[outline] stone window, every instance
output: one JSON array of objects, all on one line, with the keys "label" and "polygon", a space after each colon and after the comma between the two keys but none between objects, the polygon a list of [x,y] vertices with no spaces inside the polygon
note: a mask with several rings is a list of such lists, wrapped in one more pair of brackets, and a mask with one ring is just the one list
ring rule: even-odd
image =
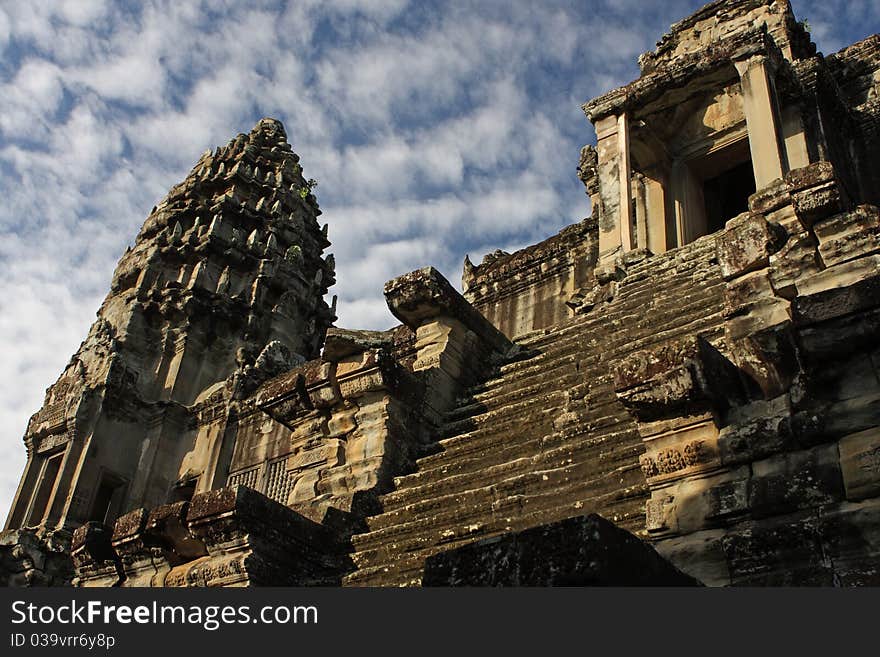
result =
[{"label": "stone window", "polygon": [[61,467],[64,455],[64,450],[42,456],[42,463],[38,483],[31,500],[30,509],[26,525],[33,526],[41,524],[48,509]]}]

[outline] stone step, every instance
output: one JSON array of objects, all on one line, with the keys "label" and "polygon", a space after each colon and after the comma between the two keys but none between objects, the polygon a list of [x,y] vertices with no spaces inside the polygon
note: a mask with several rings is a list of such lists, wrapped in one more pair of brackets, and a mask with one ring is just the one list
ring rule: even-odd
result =
[{"label": "stone step", "polygon": [[[630,339],[639,339],[657,332],[659,318],[637,304],[632,307],[618,307],[617,312],[603,314],[602,322],[593,327],[587,324],[581,327],[582,334],[572,334],[549,349],[534,356],[502,367],[499,373],[482,383],[474,385],[466,391],[466,395],[475,395],[500,385],[514,381],[520,376],[539,374],[546,368],[548,363],[557,360],[575,363],[583,361],[594,363],[604,355],[607,360],[608,352],[590,353],[586,348],[600,345],[604,341],[614,338],[614,334],[621,334]],[[666,321],[669,329],[688,322],[694,316],[705,316],[706,308],[715,305],[721,310],[719,294],[698,292],[681,298],[678,302],[677,313]],[[589,342],[585,345],[585,336],[589,336]]]},{"label": "stone step", "polygon": [[485,418],[493,417],[500,411],[510,412],[519,415],[523,410],[539,405],[555,404],[557,401],[563,404],[567,401],[566,390],[562,389],[549,395],[547,391],[550,380],[561,386],[574,387],[584,378],[577,372],[572,371],[558,374],[547,379],[525,387],[508,389],[499,393],[498,397],[488,399],[486,403],[475,403],[458,406],[456,410],[446,414],[442,434],[444,438],[464,433],[483,423]]},{"label": "stone step", "polygon": [[632,295],[620,295],[615,302],[620,303],[618,312],[625,315],[647,310],[656,311],[669,308],[671,296],[675,299],[675,306],[676,312],[679,307],[701,302],[720,300],[722,299],[724,285],[720,281],[709,283],[704,281],[690,282],[685,286],[679,285],[670,290],[658,290],[654,288],[650,288]]},{"label": "stone step", "polygon": [[633,421],[613,393],[613,374],[619,358],[679,336],[703,332],[713,336],[720,335],[724,285],[714,265],[715,243],[712,238],[630,265],[613,301],[592,314],[570,318],[549,330],[535,332],[516,340],[525,350],[514,360],[505,363],[483,381],[466,390],[456,407],[447,413],[438,451],[417,461],[417,472],[395,479],[395,490],[382,497],[383,512],[367,520],[370,531],[352,538],[358,570],[346,577],[345,585],[395,585],[419,583],[426,557],[459,545],[593,511],[634,532],[644,529],[644,503],[648,491],[637,462],[644,448]]},{"label": "stone step", "polygon": [[[619,293],[611,303],[619,308],[632,310],[647,305],[664,307],[670,310],[677,308],[682,301],[697,298],[718,297],[724,286],[723,281],[716,276],[709,280],[689,279],[676,282],[670,285],[653,285],[648,281],[643,289],[635,289]],[[672,308],[668,307],[671,300],[673,303]]]},{"label": "stone step", "polygon": [[430,508],[438,497],[460,493],[529,472],[584,464],[584,471],[592,475],[600,473],[600,468],[615,462],[617,457],[623,458],[630,463],[635,463],[644,450],[639,439],[633,432],[629,442],[614,445],[610,451],[608,437],[615,434],[609,433],[603,435],[577,436],[564,441],[547,441],[548,450],[529,456],[512,457],[490,465],[479,459],[462,463],[460,471],[458,462],[449,463],[450,468],[429,479],[419,479],[382,498],[383,513],[370,519],[369,526],[371,530],[389,526],[393,514],[404,509],[411,511]]},{"label": "stone step", "polygon": [[622,440],[635,433],[634,426],[629,418],[607,416],[601,420],[581,425],[572,425],[561,430],[516,440],[504,440],[508,436],[501,436],[503,442],[482,445],[474,449],[469,445],[463,445],[454,453],[448,454],[446,458],[431,461],[420,465],[422,469],[415,473],[402,477],[397,489],[386,494],[390,497],[387,504],[396,505],[402,500],[412,501],[416,494],[411,489],[440,481],[448,477],[477,473],[482,469],[500,465],[508,461],[523,458],[538,458],[546,452],[552,452],[559,447],[563,448],[581,443],[584,450],[593,445],[600,445],[613,440]]},{"label": "stone step", "polygon": [[580,362],[584,357],[575,347],[571,351],[560,353],[544,353],[531,359],[526,366],[517,371],[498,375],[470,387],[463,391],[460,398],[464,403],[480,395],[485,394],[489,396],[502,394],[516,388],[527,385],[546,376],[548,372],[554,372],[560,369],[573,368],[577,371]]},{"label": "stone step", "polygon": [[[559,428],[552,425],[555,418],[530,420],[520,423],[515,420],[501,424],[490,424],[440,441],[440,450],[419,460],[417,464],[419,472],[395,479],[395,485],[401,486],[427,472],[459,459],[485,452],[498,443],[515,444],[521,442],[547,438],[556,432]],[[615,397],[592,409],[574,413],[573,422],[594,431],[632,421]]]},{"label": "stone step", "polygon": [[484,430],[499,432],[510,430],[515,430],[517,426],[524,426],[538,423],[542,425],[552,422],[556,414],[561,413],[566,400],[563,392],[559,391],[543,396],[536,395],[521,401],[488,410],[478,415],[455,421],[444,426],[441,430],[439,444],[444,445],[445,440]]},{"label": "stone step", "polygon": [[458,406],[445,414],[444,419],[448,423],[478,414],[488,409],[501,406],[540,394],[547,394],[547,378],[576,386],[578,380],[583,378],[580,370],[582,369],[577,356],[566,356],[531,374],[520,378],[507,378],[499,380],[497,384],[489,389],[467,393],[460,398]]},{"label": "stone step", "polygon": [[652,334],[645,335],[631,341],[623,336],[608,344],[608,349],[611,357],[615,360],[627,354],[646,349],[670,340],[690,335],[705,334],[723,334],[722,320],[723,320],[721,309],[710,314],[695,312],[681,318],[681,323],[663,327]]},{"label": "stone step", "polygon": [[644,483],[637,461],[641,449],[624,448],[601,455],[608,468],[597,473],[594,465],[583,463],[573,463],[554,468],[522,472],[476,488],[437,496],[418,507],[404,508],[390,514],[394,517],[381,527],[353,537],[352,542],[356,551],[361,552],[371,549],[384,550],[386,545],[416,544],[451,526],[485,522],[514,497],[536,509],[551,498],[556,501],[573,490],[583,492],[589,489],[595,498]]},{"label": "stone step", "polygon": [[[353,556],[356,563],[362,564],[359,569],[345,578],[344,586],[390,586],[419,585],[425,561],[429,556],[480,540],[541,525],[596,511],[628,531],[639,532],[643,524],[645,489],[615,492],[600,499],[585,499],[571,498],[568,503],[535,510],[478,527],[463,525],[458,536],[454,531],[440,542],[390,553],[384,558],[377,554],[370,556],[365,552],[356,552]],[[513,507],[502,507],[502,511],[513,512]],[[517,500],[511,500],[511,504],[517,506]]]}]

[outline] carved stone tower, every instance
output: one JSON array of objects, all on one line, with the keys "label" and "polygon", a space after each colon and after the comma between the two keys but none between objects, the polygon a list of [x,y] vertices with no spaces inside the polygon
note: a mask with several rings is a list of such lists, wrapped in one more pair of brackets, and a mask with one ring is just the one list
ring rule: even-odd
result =
[{"label": "carved stone tower", "polygon": [[334,314],[322,298],[334,281],[333,258],[320,256],[329,243],[315,218],[321,214],[310,187],[278,121],[263,118],[249,134],[242,134],[214,152],[206,152],[181,184],[177,185],[146,219],[134,246],[119,260],[109,292],[88,335],[56,383],[47,390],[43,408],[31,418],[24,438],[29,458],[6,525],[7,529],[37,527],[43,533],[70,529],[90,520],[108,522],[135,506],[151,506],[191,496],[194,491],[211,487],[219,448],[195,454],[192,408],[198,397],[225,386],[234,397],[253,385],[254,365],[288,366],[317,355]]}]

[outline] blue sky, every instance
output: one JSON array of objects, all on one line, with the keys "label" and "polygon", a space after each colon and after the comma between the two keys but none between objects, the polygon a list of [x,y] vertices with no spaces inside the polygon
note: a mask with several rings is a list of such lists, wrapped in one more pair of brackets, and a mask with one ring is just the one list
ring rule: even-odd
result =
[{"label": "blue sky", "polygon": [[[25,460],[21,438],[29,418],[84,337],[108,288],[115,262],[134,237],[151,207],[187,173],[202,152],[250,129],[263,115],[282,119],[307,176],[320,181],[316,193],[329,229],[337,264],[340,326],[385,329],[394,323],[381,297],[386,279],[432,263],[457,284],[465,253],[475,261],[496,248],[511,250],[540,240],[589,214],[588,202],[575,173],[580,147],[595,136],[579,107],[584,101],[637,76],[636,56],[652,47],[669,26],[703,4],[697,0],[550,2],[300,1],[107,2],[100,0],[0,0],[0,344],[0,512],[4,519]],[[807,19],[821,51],[828,53],[880,30],[880,4],[875,0],[794,0],[797,17]]]}]

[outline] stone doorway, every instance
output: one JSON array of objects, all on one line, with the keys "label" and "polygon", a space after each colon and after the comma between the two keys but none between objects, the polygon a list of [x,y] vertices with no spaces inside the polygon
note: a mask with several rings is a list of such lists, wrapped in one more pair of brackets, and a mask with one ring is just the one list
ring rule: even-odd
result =
[{"label": "stone doorway", "polygon": [[679,245],[688,244],[703,236],[722,230],[727,221],[748,210],[748,197],[756,191],[756,185],[748,138],[741,138],[732,143],[691,158],[675,167],[673,175],[676,205],[677,240]]}]

